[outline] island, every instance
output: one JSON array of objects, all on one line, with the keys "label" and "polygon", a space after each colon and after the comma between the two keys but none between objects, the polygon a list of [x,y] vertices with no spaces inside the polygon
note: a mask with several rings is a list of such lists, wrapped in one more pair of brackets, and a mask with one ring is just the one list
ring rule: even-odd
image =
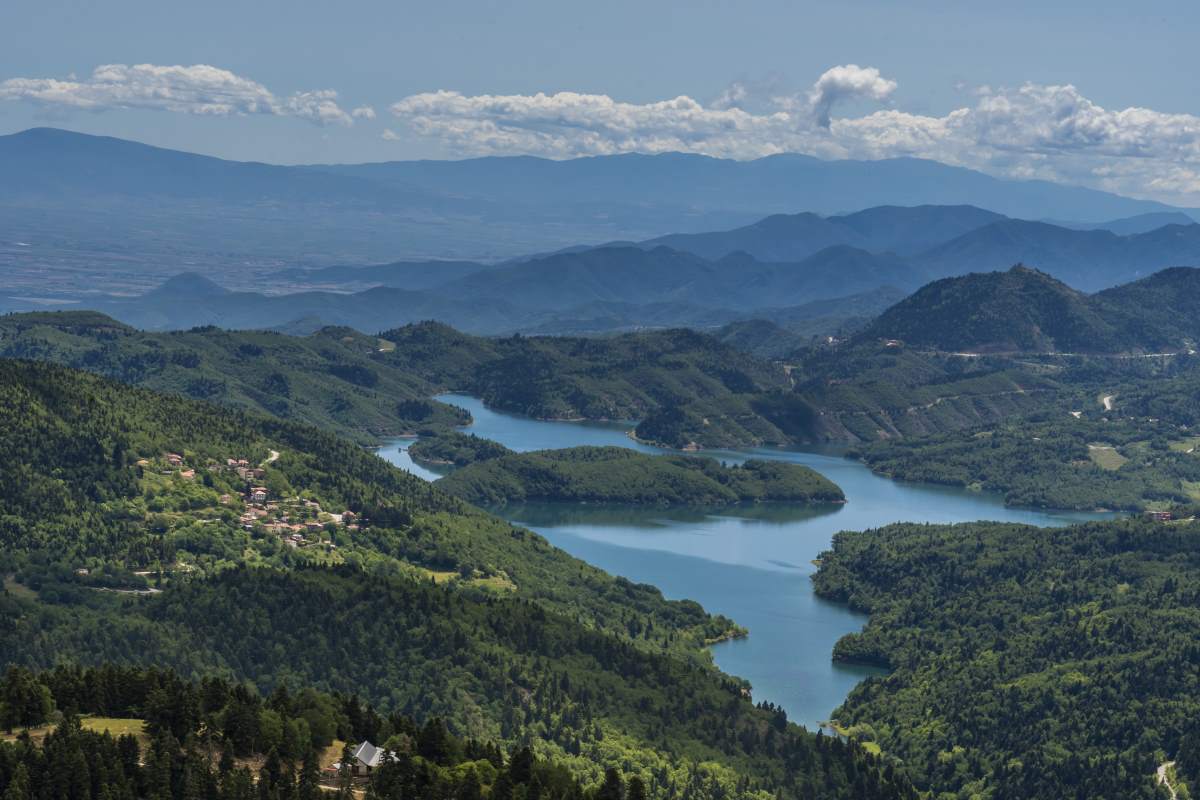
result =
[{"label": "island", "polygon": [[751,460],[739,465],[726,465],[709,456],[651,455],[620,447],[581,446],[562,449],[517,453],[480,438],[454,433],[433,437],[413,445],[409,452],[414,459],[457,464],[461,467],[435,483],[440,489],[476,505],[493,507],[522,502],[548,502],[670,506],[721,506],[766,502],[812,503],[845,503],[844,493],[836,484],[806,466],[774,461]]},{"label": "island", "polygon": [[488,460],[515,453],[512,450],[497,442],[472,434],[467,434],[444,427],[431,427],[419,431],[419,439],[408,447],[408,453],[414,461],[430,464],[462,467],[475,462]]}]

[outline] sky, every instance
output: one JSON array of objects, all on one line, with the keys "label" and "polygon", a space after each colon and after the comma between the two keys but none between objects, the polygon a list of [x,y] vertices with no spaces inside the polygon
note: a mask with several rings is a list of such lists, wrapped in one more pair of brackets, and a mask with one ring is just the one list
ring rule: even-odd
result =
[{"label": "sky", "polygon": [[617,152],[682,150],[742,159],[780,152],[803,152],[827,158],[925,157],[1009,177],[1035,177],[1200,207],[1200,47],[1200,3],[1170,0],[957,2],[853,0],[834,2],[613,0],[603,3],[533,0],[412,2],[373,0],[331,2],[118,0],[5,0],[0,6],[0,134],[44,124],[236,159],[283,163],[352,162],[522,153],[557,158]]}]

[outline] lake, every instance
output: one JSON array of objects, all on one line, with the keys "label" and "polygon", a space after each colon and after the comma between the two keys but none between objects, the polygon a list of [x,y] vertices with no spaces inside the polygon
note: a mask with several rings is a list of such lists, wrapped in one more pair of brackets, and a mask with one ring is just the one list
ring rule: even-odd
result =
[{"label": "lake", "polygon": [[[836,482],[845,492],[847,504],[817,507],[776,504],[706,514],[686,510],[544,504],[514,506],[499,510],[501,516],[539,532],[560,548],[611,573],[658,586],[667,597],[696,599],[710,612],[724,614],[750,630],[750,637],[714,646],[713,655],[720,669],[751,681],[755,701],[767,700],[785,708],[790,719],[813,729],[826,720],[857,682],[879,670],[835,664],[830,657],[834,644],[843,635],[860,629],[866,618],[815,596],[808,577],[816,570],[811,561],[827,548],[836,531],[872,528],[898,521],[949,523],[986,519],[1046,526],[1099,518],[1106,515],[1007,508],[998,496],[960,489],[893,482],[830,449],[794,450],[760,449],[705,452],[731,464],[754,457],[806,464]],[[630,439],[631,424],[540,421],[489,410],[475,397],[445,394],[436,399],[468,409],[475,421],[470,431],[519,451],[586,445],[616,445],[651,452],[664,452]],[[393,463],[426,479],[435,480],[440,473],[412,462],[405,450],[412,439],[397,439],[381,449],[380,454]]]}]

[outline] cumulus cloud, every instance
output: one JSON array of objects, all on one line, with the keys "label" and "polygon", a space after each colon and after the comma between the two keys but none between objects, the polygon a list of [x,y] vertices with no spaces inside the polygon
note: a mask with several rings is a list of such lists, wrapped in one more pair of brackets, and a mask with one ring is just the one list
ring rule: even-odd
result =
[{"label": "cumulus cloud", "polygon": [[[524,153],[555,157],[619,153],[685,151],[738,159],[754,158],[782,152],[800,152],[828,158],[923,157],[1012,177],[1032,177],[1076,183],[1174,202],[1200,204],[1200,117],[1141,108],[1105,109],[1073,87],[1030,84],[1011,89],[983,87],[972,93],[970,102],[941,116],[913,114],[892,106],[897,84],[874,68],[845,65],[825,71],[807,92],[776,97],[763,109],[748,110],[746,84],[734,83],[706,105],[686,96],[650,103],[626,103],[604,95],[573,93],[469,96],[446,90],[409,96],[391,106],[392,115],[418,135],[438,138],[452,149],[475,154]],[[889,104],[887,108],[856,116],[836,117],[838,105],[849,98]]]},{"label": "cumulus cloud", "polygon": [[351,113],[351,116],[356,119],[374,120],[377,117],[375,109],[371,106],[364,105],[354,108]]},{"label": "cumulus cloud", "polygon": [[808,94],[809,104],[818,126],[828,129],[831,123],[831,112],[834,105],[843,99],[864,98],[880,102],[887,100],[898,87],[895,81],[883,78],[877,68],[864,68],[854,64],[833,67],[821,75]]},{"label": "cumulus cloud", "polygon": [[259,83],[226,70],[207,65],[169,66],[147,64],[131,65],[113,64],[96,67],[88,79],[14,78],[0,82],[0,100],[24,100],[46,105],[98,111],[112,109],[152,109],[209,116],[256,114],[299,117],[320,124],[351,125],[353,120],[337,103],[337,93],[331,90],[306,91],[280,97]]}]

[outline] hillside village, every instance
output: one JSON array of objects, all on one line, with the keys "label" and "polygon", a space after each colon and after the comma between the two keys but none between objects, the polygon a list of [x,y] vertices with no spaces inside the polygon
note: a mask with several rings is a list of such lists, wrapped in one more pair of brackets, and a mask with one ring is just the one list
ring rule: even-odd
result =
[{"label": "hillside village", "polygon": [[[323,509],[319,502],[296,495],[272,499],[270,490],[261,484],[266,475],[266,465],[278,458],[278,452],[273,451],[263,466],[253,467],[246,458],[227,458],[224,463],[210,463],[205,467],[209,472],[237,478],[245,487],[240,494],[225,493],[219,496],[219,502],[225,506],[236,507],[239,503],[243,510],[238,519],[242,529],[249,531],[261,530],[278,536],[291,548],[323,546],[327,549],[336,549],[337,544],[327,535],[338,528],[351,532],[360,530],[359,518],[354,511],[347,509],[335,512]],[[163,453],[162,458],[169,467],[163,474],[175,473],[184,480],[195,480],[196,470],[185,463],[183,456],[175,453]]]}]

